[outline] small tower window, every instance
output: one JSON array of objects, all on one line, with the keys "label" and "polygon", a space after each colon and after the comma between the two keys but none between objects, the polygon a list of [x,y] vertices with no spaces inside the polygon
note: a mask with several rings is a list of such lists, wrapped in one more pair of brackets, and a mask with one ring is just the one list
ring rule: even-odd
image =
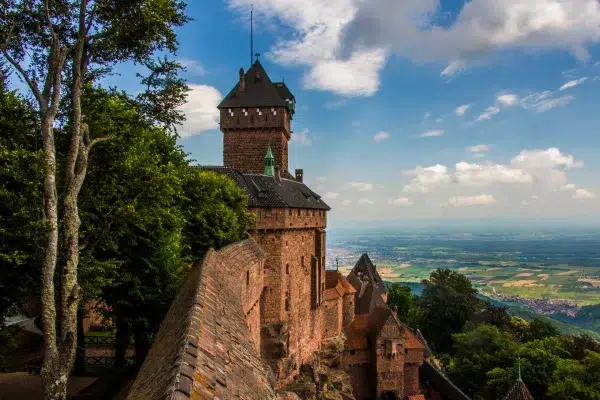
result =
[{"label": "small tower window", "polygon": [[246,280],[247,286],[249,286],[250,276],[250,270],[247,270],[246,273]]},{"label": "small tower window", "polygon": [[304,266],[304,256],[301,256],[301,264],[303,268]]},{"label": "small tower window", "polygon": [[289,264],[290,263],[286,264],[286,274],[290,275],[289,274]]},{"label": "small tower window", "polygon": [[297,215],[300,216],[301,216],[301,209],[298,209],[297,211]]},{"label": "small tower window", "polygon": [[289,214],[287,215],[292,216],[292,209],[290,209],[288,210]]}]

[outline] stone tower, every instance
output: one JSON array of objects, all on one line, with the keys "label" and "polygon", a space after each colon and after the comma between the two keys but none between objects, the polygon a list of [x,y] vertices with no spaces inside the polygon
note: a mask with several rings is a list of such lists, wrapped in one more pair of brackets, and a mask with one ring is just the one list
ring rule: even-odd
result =
[{"label": "stone tower", "polygon": [[288,142],[291,137],[291,122],[295,107],[295,98],[283,82],[272,82],[258,59],[246,73],[240,68],[238,82],[218,107],[220,111],[220,128],[224,135],[224,166],[233,168],[243,173],[264,173],[264,156],[269,145],[272,149],[275,167],[279,167],[283,176],[288,176]]}]

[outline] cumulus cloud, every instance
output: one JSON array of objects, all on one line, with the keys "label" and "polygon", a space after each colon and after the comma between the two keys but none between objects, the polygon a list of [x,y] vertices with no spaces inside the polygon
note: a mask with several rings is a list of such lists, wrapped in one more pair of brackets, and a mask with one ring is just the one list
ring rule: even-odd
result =
[{"label": "cumulus cloud", "polygon": [[339,193],[335,192],[327,192],[323,197],[326,199],[335,199],[339,197]]},{"label": "cumulus cloud", "polygon": [[589,60],[586,46],[600,41],[600,7],[597,0],[540,0],[536,1],[514,0],[470,0],[451,16],[452,23],[448,24],[440,0],[331,0],[327,1],[317,0],[228,0],[229,7],[246,16],[249,5],[254,4],[255,11],[266,25],[272,24],[281,36],[267,56],[282,65],[303,65],[308,67],[304,82],[305,87],[330,91],[346,96],[366,96],[374,94],[379,85],[379,75],[389,54],[394,52],[418,62],[440,62],[446,64],[440,76],[452,76],[475,64],[483,64],[482,60],[499,50],[566,50],[580,60]]},{"label": "cumulus cloud", "polygon": [[460,106],[455,109],[455,113],[457,116],[461,116],[465,114],[468,110],[470,107],[470,105],[469,104],[465,104]]},{"label": "cumulus cloud", "polygon": [[467,151],[471,153],[479,153],[486,152],[489,150],[489,146],[486,144],[478,144],[480,145],[475,145],[467,148]]},{"label": "cumulus cloud", "polygon": [[371,200],[366,198],[362,198],[357,202],[360,204],[367,204],[371,205],[375,203]]},{"label": "cumulus cloud", "polygon": [[324,176],[320,176],[322,177],[317,177],[316,180],[320,182],[328,181],[327,180],[328,178]]},{"label": "cumulus cloud", "polygon": [[390,136],[388,132],[382,131],[381,131],[377,133],[373,136],[374,141],[379,142],[387,140]]},{"label": "cumulus cloud", "polygon": [[349,189],[353,189],[358,191],[361,192],[371,191],[373,188],[373,184],[369,183],[359,182],[346,182],[348,183],[344,184],[342,188],[345,190]]},{"label": "cumulus cloud", "polygon": [[518,96],[514,94],[502,94],[497,97],[498,102],[505,106],[510,106],[515,105],[518,101]]},{"label": "cumulus cloud", "polygon": [[413,176],[412,180],[404,186],[404,191],[425,193],[430,192],[437,188],[451,184],[472,187],[481,187],[499,184],[518,184],[523,185],[530,184],[547,184],[555,187],[566,184],[566,178],[565,169],[581,167],[583,163],[572,156],[564,154],[557,148],[549,148],[547,149],[523,150],[507,164],[484,164],[470,163],[462,161],[455,164],[454,170],[439,164],[425,168],[419,167],[405,172],[406,175]]},{"label": "cumulus cloud", "polygon": [[579,85],[584,82],[589,78],[586,77],[582,77],[582,78],[574,80],[569,81],[562,85],[559,89],[559,91],[562,91],[567,89],[572,88]]},{"label": "cumulus cloud", "polygon": [[223,97],[219,91],[214,87],[205,85],[193,84],[189,84],[190,91],[188,93],[187,102],[179,108],[186,115],[186,120],[178,130],[180,137],[187,137],[199,134],[203,132],[213,130],[218,128],[219,114],[217,107]]},{"label": "cumulus cloud", "polygon": [[595,194],[586,189],[576,189],[572,196],[574,199],[581,200],[586,200],[593,199],[597,196]]},{"label": "cumulus cloud", "polygon": [[561,190],[566,191],[575,190],[576,186],[573,184],[566,184],[560,187]]},{"label": "cumulus cloud", "polygon": [[422,137],[438,137],[443,135],[444,131],[442,130],[430,130],[428,131],[423,133],[418,136]]},{"label": "cumulus cloud", "polygon": [[392,200],[392,204],[399,206],[409,206],[413,205],[413,201],[406,197],[399,197],[399,198]]},{"label": "cumulus cloud", "polygon": [[486,194],[483,194],[475,196],[453,196],[448,200],[448,204],[455,207],[471,206],[478,205],[490,205],[496,203],[496,199],[492,195]]},{"label": "cumulus cloud", "polygon": [[347,206],[351,204],[352,202],[351,200],[345,199],[347,200],[343,200],[342,203],[343,206]]}]

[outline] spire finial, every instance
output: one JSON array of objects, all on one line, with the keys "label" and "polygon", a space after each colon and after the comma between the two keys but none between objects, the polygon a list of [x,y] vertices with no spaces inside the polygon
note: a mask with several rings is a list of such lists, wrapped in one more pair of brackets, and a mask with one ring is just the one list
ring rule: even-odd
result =
[{"label": "spire finial", "polygon": [[268,176],[275,176],[274,159],[270,144],[269,144],[265,157],[265,165],[264,174]]},{"label": "spire finial", "polygon": [[518,363],[518,379],[516,380],[521,381],[522,381],[521,374],[520,359],[519,357],[517,361]]}]

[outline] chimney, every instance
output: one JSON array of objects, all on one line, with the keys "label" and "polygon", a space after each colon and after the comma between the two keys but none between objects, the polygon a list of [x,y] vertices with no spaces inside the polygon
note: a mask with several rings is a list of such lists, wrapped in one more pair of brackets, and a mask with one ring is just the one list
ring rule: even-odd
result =
[{"label": "chimney", "polygon": [[244,93],[245,91],[245,73],[243,68],[240,68],[239,73],[239,83],[237,93],[240,94]]},{"label": "chimney", "polygon": [[295,172],[295,177],[296,181],[302,183],[303,181],[303,169],[296,169]]},{"label": "chimney", "polygon": [[281,184],[281,170],[279,166],[275,166],[275,179],[278,184]]}]

